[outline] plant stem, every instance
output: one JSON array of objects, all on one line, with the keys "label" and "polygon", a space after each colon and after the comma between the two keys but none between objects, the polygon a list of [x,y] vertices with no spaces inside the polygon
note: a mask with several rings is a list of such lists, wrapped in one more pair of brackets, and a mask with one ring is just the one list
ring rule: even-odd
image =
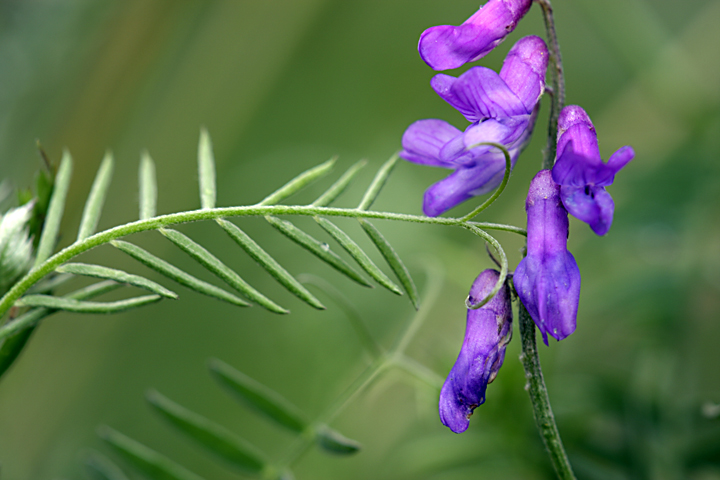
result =
[{"label": "plant stem", "polygon": [[308,451],[315,441],[314,432],[318,429],[331,422],[376,379],[390,369],[397,368],[415,377],[430,386],[439,390],[442,386],[443,378],[413,359],[406,356],[404,352],[408,345],[423,323],[432,307],[439,297],[444,279],[444,273],[439,265],[429,262],[427,272],[428,282],[423,297],[421,310],[417,312],[402,330],[392,348],[373,360],[353,382],[317,419],[307,433],[299,438],[282,461],[275,466],[278,472],[286,471]]},{"label": "plant stem", "polygon": [[529,393],[531,400],[536,424],[550,456],[551,461],[559,478],[563,480],[575,480],[574,475],[563,446],[561,438],[552,411],[539,360],[536,342],[535,324],[522,303],[519,301],[519,326],[522,344],[522,352],[521,359],[528,379]]},{"label": "plant stem", "polygon": [[[479,222],[468,222],[458,218],[433,217],[342,208],[320,207],[310,205],[298,206],[275,205],[271,206],[253,206],[229,207],[189,211],[159,216],[115,227],[95,234],[70,245],[31,270],[10,289],[0,301],[0,317],[33,285],[58,267],[76,256],[97,246],[105,244],[112,240],[143,231],[155,230],[175,224],[237,216],[295,215],[312,216],[334,216],[360,218],[373,218],[429,224],[464,226],[471,225],[482,228],[500,230],[526,235],[526,231],[518,227],[500,224]],[[6,337],[4,326],[0,330],[0,339]]]},{"label": "plant stem", "polygon": [[553,91],[548,125],[548,138],[543,160],[542,165],[542,169],[549,169],[553,166],[556,154],[558,121],[560,112],[564,106],[565,100],[565,85],[561,55],[555,27],[552,6],[549,0],[534,0],[542,9],[549,48],[549,58],[551,83]]}]

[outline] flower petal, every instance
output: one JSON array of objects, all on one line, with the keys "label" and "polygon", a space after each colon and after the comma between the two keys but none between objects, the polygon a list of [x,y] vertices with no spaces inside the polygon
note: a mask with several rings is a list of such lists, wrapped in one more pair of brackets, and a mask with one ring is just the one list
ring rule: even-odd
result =
[{"label": "flower petal", "polygon": [[519,40],[511,49],[506,57],[501,70],[499,76],[524,104],[527,112],[532,111],[545,90],[545,79],[549,56],[546,44],[539,36],[527,36]]},{"label": "flower petal", "polygon": [[424,31],[419,40],[418,49],[421,57],[433,70],[444,70],[456,68],[482,57],[503,41],[506,35],[513,31],[517,23],[527,12],[532,4],[531,0],[490,0],[465,22],[459,26],[442,25],[430,28]]},{"label": "flower petal", "polygon": [[561,186],[561,196],[564,206],[571,215],[588,224],[596,235],[602,236],[607,233],[612,223],[614,210],[614,203],[609,193],[602,186],[596,187],[592,186],[580,187]]},{"label": "flower petal", "polygon": [[[468,429],[469,419],[476,407],[484,403],[487,384],[494,379],[504,359],[505,348],[512,334],[512,311],[509,290],[506,284],[491,301],[478,310],[468,310],[465,337],[457,360],[446,380],[440,393],[439,411],[442,422],[457,434]],[[470,297],[483,298],[490,293],[500,275],[497,271],[489,269],[482,272],[476,279],[470,291]]]},{"label": "flower petal", "polygon": [[504,175],[505,165],[504,157],[500,151],[494,149],[475,160],[475,167],[461,167],[444,179],[434,184],[425,191],[423,202],[423,211],[425,215],[433,217],[439,215],[461,203],[473,197],[490,192],[500,184]]},{"label": "flower petal", "polygon": [[615,174],[634,158],[634,150],[629,146],[624,146],[615,152],[609,159],[607,163],[607,173],[605,178],[597,178],[594,185],[603,186],[611,185],[614,181]]},{"label": "flower petal", "polygon": [[431,81],[432,88],[447,102],[462,113],[468,121],[475,122],[488,118],[505,117],[530,113],[521,100],[493,70],[483,67],[474,67],[457,78],[442,74],[436,75]]},{"label": "flower petal", "polygon": [[552,171],[553,180],[558,184],[564,186],[583,187],[587,185],[596,185],[598,181],[605,181],[609,178],[614,178],[614,171],[601,161],[598,150],[598,157],[590,157],[583,153],[575,151],[575,143],[571,140],[565,144],[565,148],[558,156]]},{"label": "flower petal", "polygon": [[575,260],[571,253],[566,250],[553,255],[548,254],[538,255],[528,255],[519,264],[513,276],[514,285],[520,299],[542,334],[544,343],[548,345],[548,334],[560,341],[575,332],[581,280],[579,269]]},{"label": "flower petal", "polygon": [[428,119],[415,122],[408,127],[403,135],[402,142],[403,149],[399,155],[401,158],[414,163],[439,167],[450,168],[455,168],[454,164],[443,161],[440,157],[440,151],[445,144],[455,137],[459,137],[462,133],[461,131],[444,121],[433,119]]},{"label": "flower petal", "polygon": [[509,150],[519,140],[524,139],[524,134],[530,126],[531,115],[520,115],[513,117],[506,117],[498,119],[490,119],[475,125],[471,125],[464,133],[462,138],[467,149],[473,148],[474,152],[483,152],[497,149],[491,146],[486,146],[474,147],[482,142],[492,142],[506,145]]}]

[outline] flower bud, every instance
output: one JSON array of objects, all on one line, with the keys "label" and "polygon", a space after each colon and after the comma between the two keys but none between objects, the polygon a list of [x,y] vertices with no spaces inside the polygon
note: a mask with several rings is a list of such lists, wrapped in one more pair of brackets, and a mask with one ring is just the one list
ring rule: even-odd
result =
[{"label": "flower bud", "polygon": [[[493,381],[504,359],[506,346],[509,342],[512,334],[512,311],[508,286],[504,284],[495,297],[482,307],[476,310],[468,309],[465,338],[458,357],[441,390],[439,405],[439,411],[442,422],[455,433],[460,433],[468,429],[469,419],[475,408],[484,403],[487,384]],[[497,270],[489,269],[481,272],[472,285],[468,299],[471,304],[483,299],[492,291],[499,277]]]},{"label": "flower bud", "polygon": [[542,334],[545,344],[548,344],[548,334],[558,340],[564,339],[575,330],[580,290],[580,273],[575,259],[567,249],[568,225],[568,216],[560,198],[560,186],[554,182],[550,171],[542,170],[532,179],[526,203],[527,219],[527,255],[518,265],[513,276],[514,286],[520,299]]}]

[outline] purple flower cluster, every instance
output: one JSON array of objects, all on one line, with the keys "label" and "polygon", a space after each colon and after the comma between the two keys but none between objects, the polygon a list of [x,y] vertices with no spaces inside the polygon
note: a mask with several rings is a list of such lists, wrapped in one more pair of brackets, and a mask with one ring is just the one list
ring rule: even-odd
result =
[{"label": "purple flower cluster", "polygon": [[504,153],[489,145],[475,146],[483,141],[504,144],[510,153],[513,167],[521,151],[529,141],[537,117],[538,102],[544,91],[548,56],[547,48],[541,37],[529,36],[519,40],[509,52],[499,74],[485,67],[473,67],[457,78],[443,74],[436,75],[431,82],[431,86],[439,96],[459,111],[471,123],[463,132],[444,121],[435,119],[421,120],[410,125],[403,136],[400,157],[413,163],[453,169],[454,173],[429,188],[424,194],[423,211],[427,216],[437,216],[464,201],[492,190],[500,184],[505,170]]},{"label": "purple flower cluster", "polygon": [[[499,73],[477,65],[456,78],[439,73],[432,79],[431,86],[438,95],[461,113],[471,123],[462,131],[441,120],[431,119],[416,121],[403,134],[401,157],[413,163],[455,170],[452,174],[428,188],[424,194],[423,211],[427,216],[436,216],[475,196],[490,192],[501,183],[506,166],[503,153],[486,142],[504,145],[510,155],[512,168],[530,139],[544,90],[549,54],[544,41],[535,35],[519,39],[510,50]],[[605,163],[601,160],[595,129],[586,112],[579,106],[568,106],[561,111],[558,122],[557,155],[553,170],[542,170],[532,179],[526,201],[527,223],[527,256],[520,261],[512,277],[517,295],[540,331],[547,345],[549,335],[559,341],[573,333],[576,327],[581,281],[578,265],[567,247],[569,228],[568,213],[588,224],[597,235],[606,235],[613,221],[614,204],[605,187],[613,183],[615,174],[633,159],[632,147],[622,147]],[[505,349],[512,335],[512,313],[509,288],[506,283],[489,302],[477,310],[468,309],[465,338],[457,360],[441,389],[439,409],[442,422],[456,433],[465,431],[475,408],[484,403],[487,385],[495,378],[504,359]],[[531,7],[532,0],[490,0],[460,26],[435,26],[422,33],[418,47],[421,58],[434,70],[452,69],[481,58],[502,42]],[[470,291],[470,303],[488,296],[499,280],[498,271],[486,270],[477,277]]]}]

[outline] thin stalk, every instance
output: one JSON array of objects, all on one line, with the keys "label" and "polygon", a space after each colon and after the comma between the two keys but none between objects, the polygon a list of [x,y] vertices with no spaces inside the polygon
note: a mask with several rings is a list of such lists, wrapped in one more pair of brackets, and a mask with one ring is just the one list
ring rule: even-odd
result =
[{"label": "thin stalk", "polygon": [[317,419],[304,435],[299,438],[282,461],[274,467],[279,471],[285,471],[301,458],[314,443],[315,439],[314,434],[316,429],[331,422],[359,395],[377,378],[392,368],[398,368],[412,375],[434,388],[440,389],[444,380],[432,371],[418,362],[406,356],[404,352],[412,338],[422,324],[435,301],[439,297],[444,276],[440,266],[432,263],[427,270],[428,284],[422,300],[423,310],[415,314],[411,320],[402,330],[392,348],[387,352],[374,359],[353,382]]},{"label": "thin stalk", "polygon": [[[300,206],[273,205],[268,206],[249,206],[229,207],[190,211],[164,215],[137,221],[103,231],[71,244],[31,270],[8,291],[0,301],[0,317],[4,315],[17,299],[25,293],[29,288],[58,267],[78,255],[95,247],[125,236],[139,232],[158,229],[176,224],[236,216],[296,215],[313,216],[333,216],[363,218],[373,218],[429,224],[462,226],[471,225],[481,228],[507,231],[526,236],[526,231],[521,228],[508,225],[479,222],[466,222],[457,218],[433,217],[342,208],[318,207],[310,205]],[[0,339],[4,338],[3,331],[0,327]]]},{"label": "thin stalk", "polygon": [[521,358],[528,380],[529,391],[536,425],[541,435],[556,473],[561,480],[575,480],[574,473],[566,455],[550,404],[538,355],[536,340],[535,324],[522,303],[519,301],[519,326],[522,344],[522,353]]},{"label": "thin stalk", "polygon": [[555,26],[552,6],[550,0],[534,0],[541,8],[546,29],[549,51],[550,76],[552,89],[551,104],[548,126],[548,138],[543,160],[542,165],[542,169],[549,169],[553,166],[556,155],[558,119],[565,102],[565,85],[562,62]]}]

